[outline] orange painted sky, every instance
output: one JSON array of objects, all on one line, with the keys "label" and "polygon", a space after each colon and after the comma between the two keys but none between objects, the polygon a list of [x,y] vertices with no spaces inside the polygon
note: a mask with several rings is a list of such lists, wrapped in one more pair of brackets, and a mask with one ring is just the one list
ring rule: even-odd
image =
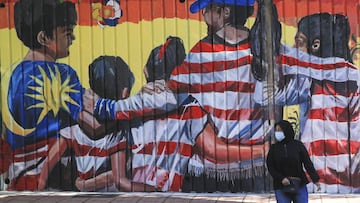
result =
[{"label": "orange painted sky", "polygon": [[[123,11],[123,15],[119,22],[130,22],[137,23],[142,20],[150,21],[157,18],[173,18],[175,17],[183,19],[187,18],[200,20],[201,15],[200,17],[199,13],[195,14],[188,13],[188,7],[193,0],[186,3],[181,3],[177,0],[121,0],[121,7]],[[80,4],[78,0],[71,0],[77,3],[78,15],[78,24],[84,26],[98,25],[95,20],[91,19],[91,2],[98,2],[98,0],[80,0]],[[0,3],[5,3],[5,8],[0,8],[0,19],[2,19],[0,22],[0,29],[8,27],[13,28],[14,27],[13,16],[13,6],[17,0],[0,0]]]},{"label": "orange painted sky", "polygon": [[[352,29],[352,33],[358,33],[360,20],[359,15],[359,0],[278,0],[274,0],[278,10],[280,20],[286,24],[295,26],[298,20],[303,16],[320,12],[341,13],[348,16]],[[195,0],[189,0],[184,3],[181,3],[177,0],[121,0],[121,5],[124,15],[121,17],[120,22],[130,22],[137,23],[142,20],[150,21],[157,18],[169,18],[192,19],[201,20],[202,18],[200,14],[191,14],[189,11],[189,5]],[[91,17],[91,2],[97,2],[100,0],[70,0],[77,3],[79,18],[79,25],[85,26],[98,25]],[[5,8],[0,8],[0,28],[13,28],[13,5],[18,0],[0,0],[0,3],[5,3]]]}]

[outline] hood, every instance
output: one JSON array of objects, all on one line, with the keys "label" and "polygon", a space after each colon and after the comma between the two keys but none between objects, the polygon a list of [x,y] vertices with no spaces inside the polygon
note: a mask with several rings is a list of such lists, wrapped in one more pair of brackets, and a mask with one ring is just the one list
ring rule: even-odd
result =
[{"label": "hood", "polygon": [[278,122],[274,125],[276,126],[279,125],[283,131],[284,132],[285,138],[281,143],[286,143],[292,140],[294,140],[295,134],[294,130],[290,122],[289,122],[285,120],[282,120]]}]

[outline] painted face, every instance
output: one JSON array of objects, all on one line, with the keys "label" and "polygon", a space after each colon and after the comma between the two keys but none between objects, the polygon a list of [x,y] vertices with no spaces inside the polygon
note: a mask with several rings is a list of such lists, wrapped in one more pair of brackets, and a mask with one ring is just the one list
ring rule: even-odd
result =
[{"label": "painted face", "polygon": [[295,47],[301,50],[302,51],[307,53],[308,51],[307,46],[307,42],[308,40],[306,36],[301,32],[297,32],[295,38]]},{"label": "painted face", "polygon": [[65,27],[57,27],[54,31],[52,39],[48,42],[47,47],[47,52],[55,59],[63,58],[68,56],[69,54],[69,48],[75,38],[73,31],[75,26],[67,26]]},{"label": "painted face", "polygon": [[223,8],[222,8],[215,4],[210,4],[210,5],[202,10],[202,13],[204,17],[204,21],[205,21],[208,27],[208,34],[213,34],[220,30],[220,29],[224,27],[224,15]]}]

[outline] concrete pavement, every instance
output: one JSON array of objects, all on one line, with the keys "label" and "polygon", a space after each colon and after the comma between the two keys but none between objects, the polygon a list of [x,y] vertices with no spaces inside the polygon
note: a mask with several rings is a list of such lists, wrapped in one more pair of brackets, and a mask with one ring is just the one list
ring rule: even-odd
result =
[{"label": "concrete pavement", "polygon": [[[126,203],[237,203],[241,202],[246,203],[274,203],[276,202],[273,194],[236,193],[156,193],[92,193],[70,192],[0,192],[0,202],[3,203],[79,203],[77,202],[86,203],[113,203],[117,202]],[[335,195],[329,194],[310,194],[309,201],[311,203],[360,203],[360,194]]]}]

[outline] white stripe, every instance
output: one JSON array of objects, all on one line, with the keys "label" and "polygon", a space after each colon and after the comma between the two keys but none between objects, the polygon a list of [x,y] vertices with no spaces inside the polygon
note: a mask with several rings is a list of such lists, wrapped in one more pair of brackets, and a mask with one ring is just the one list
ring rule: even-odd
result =
[{"label": "white stripe", "polygon": [[[178,143],[182,143],[192,145],[194,144],[193,141],[189,140],[189,137],[196,137],[203,128],[206,121],[206,115],[202,118],[198,119],[185,120],[171,119],[172,118],[165,119],[151,120],[144,123],[137,128],[133,128],[131,129],[133,141],[134,145],[144,145],[150,143],[154,143],[162,141],[165,142],[169,142],[174,141]],[[192,129],[192,131],[187,131],[187,126],[190,122],[194,124],[199,129]],[[191,133],[191,135],[187,135],[187,133]],[[138,147],[137,150],[138,150],[142,147]]]},{"label": "white stripe", "polygon": [[76,156],[75,158],[78,171],[84,174],[93,169],[94,175],[98,169],[109,159],[109,157],[105,157],[87,156]]},{"label": "white stripe", "polygon": [[[20,173],[28,167],[36,164],[42,157],[37,157],[37,159],[30,160],[25,162],[15,162],[10,164],[8,172],[9,174],[9,179],[11,179],[11,180],[19,176]],[[43,161],[35,168],[26,172],[24,175],[36,175],[40,174],[42,168],[44,163],[44,161]]]},{"label": "white stripe", "polygon": [[326,64],[332,65],[336,63],[343,63],[347,62],[342,58],[336,57],[329,57],[325,58],[321,57],[318,57],[314,55],[311,55],[305,52],[300,51],[298,48],[291,47],[286,45],[282,45],[280,49],[280,53],[283,55],[295,58],[300,61],[308,62],[310,63],[317,64],[321,65]]},{"label": "white stripe", "polygon": [[336,82],[358,81],[359,77],[359,72],[358,70],[350,69],[346,67],[340,68],[335,69],[337,70],[326,70],[314,69],[309,67],[293,66],[286,65],[282,65],[282,70],[283,68],[284,75],[302,75],[319,80],[328,80]]},{"label": "white stripe", "polygon": [[243,49],[245,50],[230,51],[210,52],[204,52],[198,53],[190,52],[187,56],[185,60],[186,61],[190,63],[204,63],[218,61],[225,61],[236,60],[242,57],[248,57],[251,53],[250,54],[250,49]]},{"label": "white stripe", "polygon": [[347,97],[339,95],[331,95],[315,94],[311,96],[311,108],[314,109],[318,109],[331,108],[336,107],[345,108],[349,107],[348,105],[351,100],[359,100],[359,96],[349,97]]},{"label": "white stripe", "polygon": [[206,84],[220,82],[234,81],[252,83],[254,82],[251,71],[251,65],[245,65],[239,67],[221,71],[206,73],[199,73],[181,74],[174,76],[172,76],[172,80],[182,83],[189,84]]},{"label": "white stripe", "polygon": [[254,93],[246,93],[236,92],[227,91],[223,92],[212,92],[194,93],[190,94],[197,99],[202,106],[210,106],[217,109],[222,110],[232,110],[251,109],[254,107],[255,101],[252,99],[254,95]]},{"label": "white stripe", "polygon": [[314,165],[315,169],[319,170],[320,169],[330,168],[336,170],[337,172],[341,172],[345,171],[348,166],[349,168],[349,155],[347,154],[342,154],[340,155],[335,155],[329,156],[331,155],[325,156],[319,156],[311,155],[310,157]]},{"label": "white stripe", "polygon": [[70,127],[68,127],[61,130],[60,133],[61,136],[67,139],[76,140],[80,147],[82,145],[88,146],[93,148],[104,149],[104,150],[109,149],[117,144],[122,141],[124,142],[126,137],[122,137],[121,131],[118,132],[116,136],[114,136],[111,134],[107,135],[102,138],[97,140],[93,140],[88,137],[81,129],[78,124]]},{"label": "white stripe", "polygon": [[[157,150],[153,150],[153,154],[148,154],[134,153],[133,156],[132,165],[133,169],[145,166],[156,166],[165,170],[174,170],[179,174],[184,174],[186,171],[188,162],[190,158],[191,157],[185,156],[181,156],[180,154],[176,153],[169,155],[162,154],[158,155],[155,154]],[[176,157],[180,156],[181,158],[180,159],[176,158]]]},{"label": "white stripe", "polygon": [[[307,186],[309,193],[341,193],[343,194],[360,192],[358,187],[357,189],[352,187],[338,184],[328,184],[320,183],[321,187],[321,191],[317,191],[317,187],[313,184],[311,183],[307,185]],[[333,200],[336,201],[336,200],[337,199]]]},{"label": "white stripe", "polygon": [[[348,138],[348,123],[346,122],[327,121],[311,119],[308,119],[305,125],[304,131],[301,137],[301,141],[304,143],[309,143],[320,140],[336,140],[340,139],[343,140],[347,140]],[[358,122],[351,122],[350,125],[350,140],[356,141],[360,141],[360,126]]]},{"label": "white stripe", "polygon": [[15,158],[21,158],[31,155],[35,155],[39,153],[46,152],[48,151],[48,144],[46,144],[46,145],[40,148],[36,149],[33,149],[35,150],[27,153],[19,153],[14,155]]},{"label": "white stripe", "polygon": [[127,99],[117,101],[115,104],[115,109],[116,113],[119,113],[131,111],[140,111],[148,108],[153,109],[160,109],[170,111],[175,109],[178,107],[178,103],[177,99],[173,93],[169,91],[162,91],[159,93],[155,93],[152,95],[139,93],[127,98]]},{"label": "white stripe", "polygon": [[[261,138],[265,136],[267,127],[266,126],[261,120],[262,119],[256,120],[241,120],[241,122],[238,121],[240,120],[228,120],[220,119],[216,117],[213,116],[212,118],[214,122],[216,127],[218,128],[218,132],[217,136],[229,139],[239,139],[240,133],[240,132],[246,128],[249,128],[249,130],[246,130],[245,134],[241,136],[242,139],[249,140]],[[251,125],[255,123],[256,121],[255,125]]]}]

